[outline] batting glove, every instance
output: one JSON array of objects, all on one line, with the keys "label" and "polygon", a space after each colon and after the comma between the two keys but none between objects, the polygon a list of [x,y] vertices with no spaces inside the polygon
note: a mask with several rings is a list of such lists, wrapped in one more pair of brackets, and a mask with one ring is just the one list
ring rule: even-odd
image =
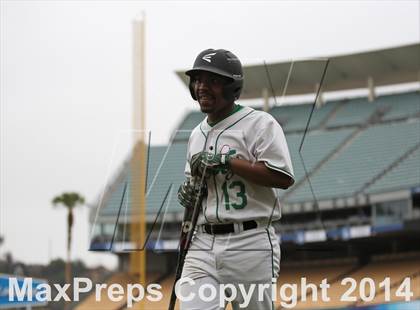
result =
[{"label": "batting glove", "polygon": [[193,208],[197,202],[199,200],[203,199],[203,198],[206,194],[206,188],[205,184],[202,186],[195,185],[192,179],[188,178],[183,184],[181,184],[178,190],[178,196],[177,194],[178,201],[183,207],[188,208]]},{"label": "batting glove", "polygon": [[232,157],[228,154],[215,154],[207,152],[201,152],[192,156],[191,163],[191,175],[194,177],[202,177],[205,172],[205,178],[206,178],[219,172],[227,172],[229,169],[229,162]]}]

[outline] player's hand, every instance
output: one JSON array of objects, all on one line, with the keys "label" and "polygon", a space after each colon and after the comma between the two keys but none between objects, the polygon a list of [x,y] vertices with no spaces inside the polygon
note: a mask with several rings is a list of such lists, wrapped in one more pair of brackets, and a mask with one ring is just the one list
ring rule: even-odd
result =
[{"label": "player's hand", "polygon": [[199,200],[203,198],[206,194],[206,186],[197,186],[193,181],[191,178],[189,178],[182,184],[181,184],[178,190],[178,201],[183,207],[188,208],[193,208],[197,202],[197,200]]},{"label": "player's hand", "polygon": [[217,173],[221,171],[228,170],[229,168],[230,154],[215,154],[207,152],[200,152],[192,156],[191,163],[191,175],[194,177],[200,177],[204,176],[206,178]]}]

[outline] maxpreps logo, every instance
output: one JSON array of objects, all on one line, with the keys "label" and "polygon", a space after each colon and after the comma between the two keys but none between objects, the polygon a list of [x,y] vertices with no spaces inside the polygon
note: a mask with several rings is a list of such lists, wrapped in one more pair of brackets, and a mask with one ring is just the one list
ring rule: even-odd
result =
[{"label": "maxpreps logo", "polygon": [[204,60],[210,63],[211,63],[211,57],[215,55],[217,53],[210,53],[205,55],[201,58]]}]

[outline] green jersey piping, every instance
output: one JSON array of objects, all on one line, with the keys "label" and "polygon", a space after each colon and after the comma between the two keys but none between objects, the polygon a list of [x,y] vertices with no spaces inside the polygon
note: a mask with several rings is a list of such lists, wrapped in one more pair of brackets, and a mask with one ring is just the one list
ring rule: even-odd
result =
[{"label": "green jersey piping", "polygon": [[[205,138],[204,144],[203,146],[203,150],[201,151],[205,151],[207,142],[208,136],[204,134],[204,133],[201,129],[201,123],[200,125],[200,129],[203,134]],[[208,222],[208,220],[206,216],[207,206],[207,201],[205,207],[203,211],[203,215],[206,221]]]},{"label": "green jersey piping", "polygon": [[220,223],[221,222],[218,214],[218,210],[219,202],[218,193],[216,179],[215,175],[213,175],[213,179],[215,188],[216,198],[217,205],[216,206],[216,215],[217,221]]},{"label": "green jersey piping", "polygon": [[204,136],[207,142],[207,136],[204,132],[202,128],[202,122],[201,122],[199,127],[201,132]]}]

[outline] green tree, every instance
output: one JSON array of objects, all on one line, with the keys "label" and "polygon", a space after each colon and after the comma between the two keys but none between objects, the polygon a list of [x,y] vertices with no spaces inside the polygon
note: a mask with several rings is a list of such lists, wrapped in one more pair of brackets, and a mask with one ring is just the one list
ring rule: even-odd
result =
[{"label": "green tree", "polygon": [[71,251],[72,231],[74,219],[73,214],[73,209],[79,205],[83,205],[85,202],[85,198],[77,193],[72,192],[70,193],[64,193],[60,195],[53,198],[52,202],[54,206],[62,205],[66,208],[68,212],[67,221],[67,258],[65,272],[66,283],[72,283],[71,278]]}]

